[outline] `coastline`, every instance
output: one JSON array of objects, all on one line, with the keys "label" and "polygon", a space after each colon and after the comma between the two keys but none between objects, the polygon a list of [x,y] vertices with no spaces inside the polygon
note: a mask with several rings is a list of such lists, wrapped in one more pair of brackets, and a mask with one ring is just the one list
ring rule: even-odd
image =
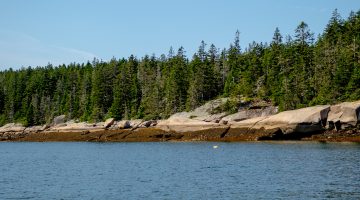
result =
[{"label": "coastline", "polygon": [[293,110],[277,112],[277,108],[270,105],[266,105],[260,106],[255,104],[240,108],[236,114],[216,113],[212,112],[218,107],[226,101],[223,99],[218,99],[208,103],[190,112],[186,112],[176,113],[167,119],[161,120],[153,120],[145,121],[142,119],[137,119],[116,121],[114,118],[109,118],[105,121],[95,123],[81,122],[71,119],[67,119],[65,115],[58,116],[54,118],[52,123],[40,126],[25,127],[21,124],[14,123],[10,123],[0,127],[0,141],[27,141],[46,142],[50,141],[95,142],[154,142],[177,141],[212,141],[225,142],[248,141],[277,141],[282,140],[332,142],[360,142],[360,101],[352,102],[345,102],[334,105],[321,105]]},{"label": "coastline", "polygon": [[175,141],[184,142],[201,141],[224,142],[234,142],[257,141],[306,141],[329,142],[353,142],[360,143],[360,131],[356,130],[344,131],[327,131],[316,133],[300,138],[281,138],[281,137],[273,139],[269,138],[263,138],[263,133],[252,133],[236,132],[238,133],[235,137],[234,134],[237,130],[232,130],[232,136],[224,134],[225,128],[209,129],[200,131],[184,132],[185,133],[169,132],[155,128],[141,128],[133,130],[129,129],[113,130],[106,130],[89,132],[85,133],[80,131],[78,132],[34,132],[23,135],[19,135],[7,138],[2,138],[0,141],[7,142],[177,142]]}]

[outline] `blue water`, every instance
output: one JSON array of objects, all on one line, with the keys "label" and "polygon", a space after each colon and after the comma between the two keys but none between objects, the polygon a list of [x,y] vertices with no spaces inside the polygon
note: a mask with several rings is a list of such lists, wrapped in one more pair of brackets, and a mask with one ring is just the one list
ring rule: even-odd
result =
[{"label": "blue water", "polygon": [[[0,199],[178,199],[354,199],[360,199],[360,144],[338,143],[327,144],[306,142],[248,143],[218,143],[201,142],[197,143],[0,143]],[[212,147],[218,145],[217,150]]]}]

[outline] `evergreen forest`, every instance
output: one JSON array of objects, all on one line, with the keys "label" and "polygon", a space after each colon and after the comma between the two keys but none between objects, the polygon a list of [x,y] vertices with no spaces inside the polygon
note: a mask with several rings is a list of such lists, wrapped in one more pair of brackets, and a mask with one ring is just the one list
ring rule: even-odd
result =
[{"label": "evergreen forest", "polygon": [[[331,104],[343,101],[360,100],[360,12],[351,12],[347,18],[342,18],[335,9],[323,33],[315,36],[305,22],[300,22],[292,35],[282,35],[279,28],[275,29],[272,41],[268,43],[253,42],[246,47],[240,47],[240,33],[236,31],[234,41],[225,49],[220,49],[201,40],[198,50],[191,58],[187,58],[185,48],[170,49],[167,55],[146,55],[140,59],[134,56],[118,59],[114,58],[106,62],[97,59],[84,63],[72,63],[68,65],[28,67],[15,70],[10,68],[0,72],[0,125],[11,122],[20,122],[27,126],[48,123],[56,116],[64,114],[70,119],[93,122],[100,121],[110,117],[121,119],[141,118],[146,119],[164,119],[174,113],[193,109],[212,99],[223,97],[258,99],[264,100],[278,106],[280,110],[287,110],[322,104]],[[237,102],[229,102],[227,109],[231,110]]]}]

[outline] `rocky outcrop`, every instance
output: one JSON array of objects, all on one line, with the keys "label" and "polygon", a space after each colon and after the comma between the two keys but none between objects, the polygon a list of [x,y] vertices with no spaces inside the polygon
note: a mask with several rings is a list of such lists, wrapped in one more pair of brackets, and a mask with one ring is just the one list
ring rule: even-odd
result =
[{"label": "rocky outcrop", "polygon": [[45,125],[42,126],[33,126],[25,128],[24,132],[28,134],[29,133],[35,133],[43,131],[48,127]]},{"label": "rocky outcrop", "polygon": [[281,137],[284,138],[291,138],[302,137],[315,132],[325,130],[324,127],[326,123],[327,116],[331,106],[326,105],[324,106],[317,106],[282,112],[275,115],[264,117],[259,117],[246,120],[238,122],[231,124],[231,130],[227,136],[228,137],[237,137],[237,135],[249,134],[249,135],[253,134],[257,139],[262,138],[268,138],[268,139]]},{"label": "rocky outcrop", "polygon": [[277,112],[277,108],[268,104],[260,102],[243,105],[239,108],[239,112],[231,115],[225,116],[226,114],[221,112],[215,113],[213,107],[217,108],[224,101],[219,99],[218,103],[209,103],[193,111],[177,113],[165,120],[152,120],[146,121],[139,119],[116,121],[113,119],[109,119],[104,122],[92,123],[72,121],[62,122],[66,119],[64,115],[55,118],[51,126],[35,126],[26,128],[20,124],[10,123],[0,128],[0,140],[23,141],[166,141],[170,140],[193,141],[201,140],[210,141],[243,141],[289,139],[319,138],[323,140],[327,138],[332,138],[331,141],[339,141],[335,138],[341,137],[340,141],[360,141],[359,117],[360,107],[360,101],[354,102],[347,102],[332,106],[326,105],[310,107],[273,114]]},{"label": "rocky outcrop", "polygon": [[184,112],[176,113],[170,117],[177,118],[186,118],[195,120],[199,121],[212,122],[218,123],[223,117],[227,115],[227,113],[223,112],[221,112],[217,113],[216,110],[221,106],[225,104],[228,100],[228,98],[221,98],[219,99],[213,100],[208,102],[201,106],[189,112]]},{"label": "rocky outcrop", "polygon": [[22,132],[26,129],[25,128],[22,124],[16,123],[10,123],[5,125],[1,127],[0,128],[0,133],[11,132]]},{"label": "rocky outcrop", "polygon": [[244,120],[259,117],[270,116],[275,114],[278,112],[278,108],[274,106],[268,106],[266,107],[256,107],[252,108],[252,107],[244,109],[242,109],[238,112],[224,117],[221,119],[220,123],[225,124],[230,124]]},{"label": "rocky outcrop", "polygon": [[24,132],[25,128],[22,124],[16,123],[10,123],[5,125],[1,127],[0,128],[0,141],[7,140],[15,139],[16,138],[23,137],[25,136]]},{"label": "rocky outcrop", "polygon": [[168,119],[159,121],[156,127],[165,131],[170,131],[182,133],[185,132],[197,131],[215,128],[220,126],[220,124],[212,122],[207,122],[199,120],[191,119],[185,117],[173,116]]},{"label": "rocky outcrop", "polygon": [[70,121],[65,123],[50,127],[47,131],[50,132],[76,132],[89,130],[90,131],[96,131],[103,130],[104,128],[104,123],[94,124],[83,122],[76,123],[72,121]]},{"label": "rocky outcrop", "polygon": [[189,112],[184,112],[176,113],[170,117],[193,119],[199,121],[219,123],[223,125],[229,124],[240,121],[252,118],[263,116],[268,116],[276,114],[278,111],[278,107],[274,106],[270,103],[265,101],[250,102],[244,101],[246,100],[241,100],[241,105],[236,113],[232,114],[225,112],[221,112],[220,107],[227,103],[231,99],[227,98],[223,98],[211,101],[199,107]]},{"label": "rocky outcrop", "polygon": [[267,117],[263,120],[260,121],[254,126],[259,127],[261,126],[265,128],[270,127],[280,127],[284,133],[301,132],[306,132],[317,131],[322,130],[326,123],[327,115],[330,109],[330,105],[325,105],[323,106],[318,106],[303,108],[302,109],[286,111]]},{"label": "rocky outcrop", "polygon": [[356,127],[360,120],[360,101],[355,101],[357,102],[346,102],[336,105],[334,105],[330,107],[330,111],[327,118],[327,128],[330,130],[334,129],[339,130],[341,130]]}]

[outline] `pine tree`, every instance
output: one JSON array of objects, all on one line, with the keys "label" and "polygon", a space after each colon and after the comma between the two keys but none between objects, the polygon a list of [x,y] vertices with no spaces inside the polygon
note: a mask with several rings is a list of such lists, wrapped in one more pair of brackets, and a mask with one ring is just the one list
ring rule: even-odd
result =
[{"label": "pine tree", "polygon": [[189,85],[187,103],[187,110],[191,110],[197,107],[203,103],[204,99],[205,87],[205,79],[204,68],[203,66],[204,64],[198,54],[194,54],[192,61],[189,66],[189,74],[190,72],[189,79]]},{"label": "pine tree", "polygon": [[282,42],[282,36],[280,32],[279,28],[276,28],[273,37],[273,39],[269,48],[265,49],[263,59],[263,67],[265,71],[265,81],[266,83],[265,96],[268,96],[275,104],[279,104],[281,100],[281,85],[283,77],[283,74],[281,73],[281,69],[284,64],[283,61],[284,61],[283,56],[284,46]]},{"label": "pine tree", "polygon": [[139,65],[139,71],[138,71],[141,90],[141,95],[142,93],[141,99],[139,117],[147,119],[155,119],[159,118],[159,111],[158,102],[160,101],[159,96],[159,90],[158,86],[157,81],[159,81],[158,76],[159,71],[158,66],[158,62],[154,56],[150,57],[146,55],[142,60]]},{"label": "pine tree", "polygon": [[56,66],[49,64],[45,67],[10,69],[0,72],[0,125],[12,122],[20,122],[26,125],[34,125],[50,123],[55,116],[65,114],[68,119],[79,119],[83,121],[99,121],[112,116],[118,120],[134,118],[155,119],[165,118],[176,112],[194,109],[209,100],[222,96],[241,96],[270,100],[282,110],[293,109],[310,105],[331,104],[342,101],[355,100],[360,99],[360,11],[350,13],[349,17],[344,21],[335,9],[324,31],[315,41],[313,34],[305,22],[301,22],[295,30],[294,39],[290,36],[283,37],[277,27],[274,32],[273,39],[270,45],[253,42],[243,52],[240,48],[239,30],[235,33],[235,38],[229,49],[218,50],[212,43],[207,50],[207,44],[202,40],[197,52],[189,62],[182,47],[175,53],[171,46],[168,56],[162,55],[158,58],[154,56],[146,56],[141,59],[132,56],[118,60],[114,58],[107,62],[96,60],[84,64],[73,63]]},{"label": "pine tree", "polygon": [[179,111],[183,111],[185,108],[187,96],[188,81],[187,78],[187,60],[186,60],[183,47],[180,47],[178,51],[176,56],[168,60],[168,67],[169,73],[168,77],[166,81],[165,92],[166,105],[165,106],[165,115],[169,115]]},{"label": "pine tree", "polygon": [[305,22],[301,22],[298,26],[295,31],[295,45],[294,47],[296,50],[295,58],[296,64],[293,77],[294,77],[296,94],[299,101],[296,107],[304,107],[310,102],[314,95],[313,93],[313,89],[310,84],[311,79],[309,78],[313,76],[313,49],[312,45],[314,40],[314,35],[310,30]]},{"label": "pine tree", "polygon": [[239,41],[239,38],[240,34],[238,30],[235,35],[234,44],[230,44],[230,49],[228,50],[227,61],[227,65],[229,69],[229,72],[226,78],[225,84],[224,87],[224,92],[225,96],[228,96],[235,93],[234,89],[239,82],[240,81],[241,65],[240,51],[241,52]]}]

